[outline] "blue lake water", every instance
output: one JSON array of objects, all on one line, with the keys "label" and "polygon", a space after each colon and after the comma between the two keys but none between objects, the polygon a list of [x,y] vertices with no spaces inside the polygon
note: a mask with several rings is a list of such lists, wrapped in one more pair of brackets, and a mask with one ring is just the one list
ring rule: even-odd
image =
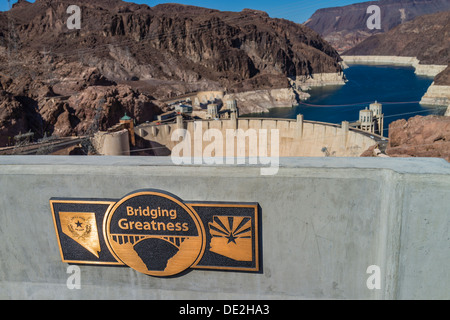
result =
[{"label": "blue lake water", "polygon": [[352,65],[344,71],[348,82],[342,86],[330,86],[315,88],[308,91],[312,97],[299,105],[291,108],[272,108],[269,113],[245,115],[246,117],[283,118],[295,119],[298,114],[303,114],[305,120],[309,120],[333,123],[350,122],[357,121],[359,117],[359,110],[363,109],[376,100],[383,104],[383,112],[385,116],[385,137],[388,133],[388,127],[390,123],[399,119],[408,119],[417,115],[443,114],[444,109],[437,107],[420,105],[419,102],[433,81],[430,77],[417,76],[413,67],[374,65]]}]

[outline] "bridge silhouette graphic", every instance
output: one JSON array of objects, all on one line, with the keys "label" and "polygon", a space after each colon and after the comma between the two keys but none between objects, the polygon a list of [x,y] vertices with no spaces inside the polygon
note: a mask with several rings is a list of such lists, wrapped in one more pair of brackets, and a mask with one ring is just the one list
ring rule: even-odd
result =
[{"label": "bridge silhouette graphic", "polygon": [[179,249],[180,249],[181,244],[189,237],[171,236],[162,236],[136,235],[111,234],[111,239],[121,245],[124,244],[131,243],[133,246],[138,243],[147,239],[154,238],[156,238],[164,240],[170,243]]}]

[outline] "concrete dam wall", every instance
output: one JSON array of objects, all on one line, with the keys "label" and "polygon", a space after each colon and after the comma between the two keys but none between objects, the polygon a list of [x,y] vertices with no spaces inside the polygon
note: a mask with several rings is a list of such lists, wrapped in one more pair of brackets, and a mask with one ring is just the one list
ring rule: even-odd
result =
[{"label": "concrete dam wall", "polygon": [[[443,159],[321,158],[281,158],[279,173],[273,176],[261,176],[259,165],[239,166],[198,165],[176,166],[168,158],[148,157],[92,157],[12,156],[0,158],[0,299],[304,299],[449,299],[450,275],[447,267],[450,260],[450,245],[448,200],[450,196],[450,167]],[[97,265],[79,265],[79,287],[70,286],[75,266],[63,263],[49,199],[120,199],[131,192],[149,188],[167,191],[186,201],[257,203],[259,208],[260,234],[259,250],[260,272],[241,272],[195,269],[175,277],[163,278],[146,275],[128,267],[108,267]],[[69,213],[81,208],[68,206],[65,210]],[[72,246],[78,251],[84,248],[73,241]],[[87,251],[86,255],[97,258]],[[102,231],[100,221],[98,231]]]},{"label": "concrete dam wall", "polygon": [[[301,115],[296,120],[282,119],[263,119],[243,118],[223,120],[197,121],[178,121],[172,124],[151,125],[145,124],[137,127],[135,133],[144,140],[164,146],[171,150],[182,141],[189,140],[192,147],[189,154],[184,154],[185,158],[195,156],[195,146],[201,146],[202,153],[214,142],[215,137],[208,136],[208,132],[214,136],[214,133],[223,138],[224,143],[218,147],[223,155],[227,155],[227,144],[233,150],[232,155],[237,156],[250,157],[257,156],[262,148],[267,150],[269,156],[272,152],[271,147],[273,147],[272,139],[273,130],[277,130],[277,137],[273,137],[279,141],[279,157],[319,157],[323,156],[350,157],[358,157],[370,147],[376,144],[382,138],[377,135],[372,134],[350,127],[347,121],[340,125],[309,121],[304,121]],[[267,130],[267,138],[263,141],[259,135],[262,130]],[[241,136],[232,134],[237,130],[241,130]],[[178,135],[175,130],[185,130],[185,132],[179,131]],[[252,142],[250,136],[256,136]],[[259,146],[253,149],[249,146]],[[260,145],[261,141],[264,145]]]}]

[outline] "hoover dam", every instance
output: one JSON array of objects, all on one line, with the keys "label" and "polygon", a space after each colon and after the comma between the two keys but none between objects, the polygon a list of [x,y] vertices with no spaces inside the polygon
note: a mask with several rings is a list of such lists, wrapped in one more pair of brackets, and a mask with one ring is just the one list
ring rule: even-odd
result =
[{"label": "hoover dam", "polygon": [[[0,299],[77,299],[158,300],[155,307],[171,317],[167,302],[181,300],[222,300],[232,304],[232,300],[365,299],[371,300],[450,299],[450,274],[446,266],[450,260],[450,229],[448,203],[450,195],[450,164],[439,158],[390,158],[379,150],[388,143],[386,127],[393,115],[382,109],[383,97],[366,96],[347,113],[343,107],[336,122],[299,112],[290,118],[249,114],[274,107],[295,110],[294,104],[308,97],[315,86],[342,87],[346,82],[339,53],[310,28],[248,8],[236,13],[174,4],[151,7],[114,0],[73,2],[83,9],[82,30],[66,30],[67,0],[47,1],[19,1],[6,13],[0,12],[0,35],[4,35],[0,50],[0,163]],[[424,66],[414,57],[371,57],[373,64],[393,62],[415,67],[417,75],[435,76],[445,65]],[[450,88],[435,82],[423,98],[421,103],[448,107]],[[337,102],[315,106],[324,114],[332,114]],[[344,63],[367,63],[366,57],[346,57]],[[434,139],[439,143],[447,138],[443,136]]]},{"label": "hoover dam", "polygon": [[[271,146],[272,142],[271,133],[275,130],[277,134],[277,157],[321,157],[325,156],[346,157],[358,157],[369,148],[386,139],[376,134],[352,127],[345,120],[342,125],[303,120],[303,115],[298,115],[297,119],[272,119],[242,118],[194,121],[187,121],[178,116],[176,123],[142,124],[133,129],[137,140],[145,141],[146,145],[158,156],[168,156],[179,143],[188,139],[191,146],[200,146],[201,150],[197,149],[203,155],[207,147],[214,143],[214,138],[207,137],[207,132],[213,132],[226,142],[215,148],[215,155],[227,155],[231,144],[232,156],[247,157],[257,157],[262,149],[266,149],[268,155],[272,154]],[[129,133],[126,129],[118,133],[113,133],[104,138],[99,149],[103,155],[123,155],[129,152]],[[191,147],[189,154],[183,154],[182,157],[196,157],[195,148]],[[268,134],[267,139],[262,140],[258,134],[263,130]],[[250,136],[254,136],[258,141],[250,140]]]}]

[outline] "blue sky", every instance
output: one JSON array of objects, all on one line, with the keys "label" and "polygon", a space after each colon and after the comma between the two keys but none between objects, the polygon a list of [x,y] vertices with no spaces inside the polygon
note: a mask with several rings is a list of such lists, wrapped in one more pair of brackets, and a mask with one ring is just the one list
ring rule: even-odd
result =
[{"label": "blue sky", "polygon": [[[164,1],[150,0],[130,0],[128,1],[152,6],[163,3],[171,2],[210,8],[226,11],[240,11],[245,8],[249,8],[266,11],[271,17],[278,18],[283,18],[297,22],[302,23],[308,19],[317,9],[322,8],[338,6],[342,6],[354,3],[363,2],[368,0],[220,0],[183,0],[179,1],[175,0]],[[0,0],[0,11],[8,10],[8,0]],[[17,2],[17,0],[11,0],[11,4]]]}]

